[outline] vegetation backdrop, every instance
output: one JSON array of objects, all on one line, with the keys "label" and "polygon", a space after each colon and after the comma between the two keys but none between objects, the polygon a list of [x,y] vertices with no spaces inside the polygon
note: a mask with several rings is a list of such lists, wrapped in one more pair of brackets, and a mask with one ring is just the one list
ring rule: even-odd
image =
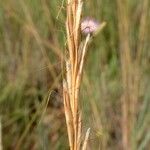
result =
[{"label": "vegetation backdrop", "polygon": [[[0,127],[1,125],[0,145],[4,150],[14,149],[27,150],[31,149],[40,150],[46,150],[50,149],[57,150],[64,150],[69,149],[66,128],[63,106],[62,93],[62,58],[66,45],[66,33],[65,29],[66,9],[66,0],[0,0]],[[82,17],[92,17],[101,22],[105,21],[107,24],[101,33],[94,37],[92,43],[89,48],[85,66],[82,87],[80,92],[81,106],[83,115],[82,120],[84,129],[91,128],[90,139],[88,145],[89,149],[98,150],[98,149],[107,150],[123,149],[122,138],[127,136],[131,150],[147,150],[150,145],[150,54],[150,0],[84,0],[84,7]],[[124,116],[126,113],[128,117]]]}]

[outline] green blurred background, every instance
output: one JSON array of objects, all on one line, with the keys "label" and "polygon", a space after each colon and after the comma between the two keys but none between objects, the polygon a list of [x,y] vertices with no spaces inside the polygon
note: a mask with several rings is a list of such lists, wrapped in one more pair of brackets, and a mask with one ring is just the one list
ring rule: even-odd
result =
[{"label": "green blurred background", "polygon": [[[2,142],[0,146],[7,150],[11,149],[28,150],[32,149],[35,150],[65,150],[69,149],[63,107],[61,80],[62,80],[62,72],[61,67],[63,54],[66,47],[65,21],[66,15],[66,7],[65,0],[0,0],[0,105],[1,133],[0,138]],[[91,129],[89,144],[89,149],[96,150],[100,149],[105,150],[122,150],[122,137],[124,133],[121,128],[122,120],[122,105],[123,107],[122,98],[129,99],[128,107],[134,110],[133,118],[128,118],[127,124],[133,121],[130,133],[130,144],[131,150],[148,150],[150,146],[150,45],[150,0],[84,0],[83,17],[89,16],[94,18],[101,22],[105,21],[107,24],[101,33],[94,37],[92,43],[90,44],[85,66],[84,73],[80,95],[81,106],[83,114],[82,119],[84,132],[89,126]],[[129,103],[133,101],[136,103]]]}]

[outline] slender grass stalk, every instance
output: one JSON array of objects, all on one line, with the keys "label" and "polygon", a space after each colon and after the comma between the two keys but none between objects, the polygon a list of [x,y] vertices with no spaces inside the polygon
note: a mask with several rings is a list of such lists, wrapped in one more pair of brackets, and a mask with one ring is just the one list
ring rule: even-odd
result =
[{"label": "slender grass stalk", "polygon": [[80,35],[80,24],[81,18],[82,6],[83,2],[80,0],[68,0],[67,3],[67,17],[66,24],[67,36],[67,40],[69,55],[67,59],[66,57],[66,76],[63,82],[63,92],[64,104],[65,114],[67,126],[69,141],[70,149],[72,150],[76,150],[81,148],[81,114],[79,110],[79,102],[78,98],[80,85],[81,83],[81,79],[85,57],[87,46],[90,39],[90,34],[87,35],[85,42],[82,48],[81,44]]},{"label": "slender grass stalk", "polygon": [[122,103],[122,140],[123,148],[124,150],[129,149],[130,149],[130,135],[131,129],[130,120],[130,109],[131,95],[130,95],[132,79],[131,78],[131,70],[132,64],[131,53],[129,43],[129,22],[127,12],[127,2],[125,1],[123,1],[123,5],[119,0],[117,1],[118,7],[118,17],[120,21],[118,24],[119,28],[120,47],[121,51],[120,53],[121,63],[121,68],[123,87],[123,92],[121,101]]},{"label": "slender grass stalk", "polygon": [[139,98],[139,90],[141,82],[141,71],[142,49],[143,51],[146,37],[145,34],[147,29],[146,27],[147,23],[148,5],[148,0],[144,0],[142,3],[142,8],[139,27],[137,50],[135,58],[133,58],[133,52],[130,41],[130,25],[131,25],[128,6],[129,5],[127,0],[122,1],[118,0],[117,1],[118,14],[118,18],[119,24],[118,22],[119,32],[120,48],[121,70],[123,86],[122,103],[122,139],[123,149],[125,150],[129,149],[127,150],[134,149],[132,148],[135,142],[135,137],[132,138],[132,133],[133,129],[135,126],[136,116],[138,111],[137,107],[137,103]]},{"label": "slender grass stalk", "polygon": [[[66,55],[65,59],[66,67],[66,74],[63,81],[63,92],[64,106],[66,121],[69,140],[70,149],[73,150],[78,150],[82,149],[85,150],[87,149],[87,145],[90,132],[90,129],[87,130],[85,137],[85,139],[81,138],[82,127],[81,118],[81,112],[79,108],[79,91],[81,83],[81,79],[83,72],[84,63],[87,50],[88,43],[90,42],[90,39],[92,31],[96,33],[95,31],[100,31],[105,25],[105,23],[102,23],[100,27],[95,21],[95,26],[92,27],[90,24],[94,25],[94,21],[92,20],[87,20],[87,29],[86,36],[84,41],[81,41],[81,35],[80,37],[81,27],[81,19],[82,7],[83,3],[82,0],[68,0],[67,3],[67,14],[66,25],[67,37],[68,53],[68,57],[66,53]],[[85,141],[82,143],[83,139]],[[82,147],[81,149],[81,145],[83,145]]]}]

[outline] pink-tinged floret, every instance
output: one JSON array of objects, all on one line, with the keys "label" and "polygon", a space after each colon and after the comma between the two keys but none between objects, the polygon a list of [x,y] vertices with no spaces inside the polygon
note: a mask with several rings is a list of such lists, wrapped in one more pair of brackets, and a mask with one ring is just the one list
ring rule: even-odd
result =
[{"label": "pink-tinged floret", "polygon": [[96,30],[97,30],[99,26],[99,22],[91,18],[86,18],[82,20],[81,25],[81,29],[82,33],[86,35],[89,34],[96,32]]}]

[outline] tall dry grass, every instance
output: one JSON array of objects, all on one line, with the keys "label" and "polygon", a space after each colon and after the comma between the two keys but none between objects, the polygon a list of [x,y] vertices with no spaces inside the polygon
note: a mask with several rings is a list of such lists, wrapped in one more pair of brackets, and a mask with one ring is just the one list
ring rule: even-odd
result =
[{"label": "tall dry grass", "polygon": [[[65,23],[66,9],[64,0],[12,0],[0,0],[0,111],[2,130],[2,139],[3,149],[14,149],[14,147],[20,149],[48,149],[52,147],[54,149],[68,149],[67,136],[63,111],[61,92],[61,71],[62,49],[65,49]],[[98,35],[92,42],[89,48],[89,54],[84,67],[84,77],[81,84],[82,88],[79,98],[80,108],[79,112],[82,111],[82,143],[86,140],[84,132],[89,127],[91,128],[88,143],[89,149],[100,149],[104,150],[111,149],[111,150],[122,149],[126,142],[132,150],[141,150],[150,148],[150,135],[149,131],[150,113],[150,85],[150,41],[150,13],[150,1],[146,0],[124,0],[120,1],[114,0],[96,0],[98,1],[89,0],[84,2],[83,11],[82,16],[90,16],[99,20],[106,20],[108,26],[103,30],[103,34]],[[84,45],[86,37],[83,37],[79,42]],[[69,60],[68,48],[66,54],[65,60]],[[128,61],[127,52],[129,50],[130,64]],[[50,91],[50,95],[46,97],[48,91]],[[131,126],[127,131],[126,126]],[[126,121],[124,125],[122,121]]]},{"label": "tall dry grass", "polygon": [[[85,57],[87,46],[91,35],[87,35],[84,45],[81,48],[80,25],[82,9],[83,2],[80,0],[68,0],[67,3],[67,16],[66,25],[67,35],[68,55],[70,56],[66,56],[65,61],[66,59],[66,76],[63,82],[63,92],[64,104],[65,114],[67,126],[69,141],[70,149],[73,150],[79,150],[81,147],[81,127],[82,129],[81,120],[81,113],[79,107],[79,90],[81,82],[81,79]],[[84,144],[82,150],[86,149],[87,142],[89,133],[88,129]]]},{"label": "tall dry grass", "polygon": [[[84,138],[82,138],[82,128],[81,115],[81,111],[79,105],[79,93],[83,71],[84,63],[87,50],[87,47],[90,40],[90,33],[87,34],[84,41],[82,41],[81,36],[81,23],[82,7],[83,3],[82,0],[68,0],[67,3],[67,17],[66,24],[67,38],[67,42],[68,50],[67,48],[68,55],[67,53],[65,57],[66,69],[65,76],[63,82],[63,92],[64,106],[66,121],[68,133],[70,149],[73,150],[81,150],[79,149],[86,150],[87,148],[88,140],[90,132],[90,128],[88,129]],[[99,28],[98,32],[99,31],[104,27],[105,23],[103,23]]]},{"label": "tall dry grass", "polygon": [[129,7],[129,2],[125,0],[123,1],[117,0],[118,16],[118,21],[119,41],[120,50],[121,70],[122,80],[123,92],[121,100],[122,106],[122,141],[123,149],[126,150],[134,149],[134,141],[132,137],[132,133],[135,126],[137,114],[138,114],[138,103],[140,95],[141,77],[141,69],[142,55],[144,47],[146,36],[147,29],[148,22],[147,24],[148,10],[148,0],[144,0],[141,6],[141,13],[139,19],[140,19],[139,24],[139,30],[137,36],[138,41],[136,50],[135,51],[132,47],[132,41],[130,41],[131,23],[132,25],[131,16],[132,12],[130,12]]}]

